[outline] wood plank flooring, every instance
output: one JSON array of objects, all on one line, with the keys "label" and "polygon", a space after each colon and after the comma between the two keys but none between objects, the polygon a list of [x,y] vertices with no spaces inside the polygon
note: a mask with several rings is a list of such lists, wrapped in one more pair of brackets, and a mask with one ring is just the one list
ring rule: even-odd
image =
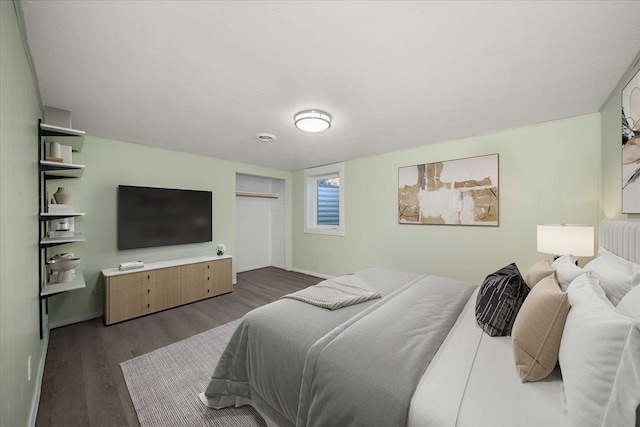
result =
[{"label": "wood plank flooring", "polygon": [[126,386],[119,364],[124,361],[173,343],[239,318],[252,309],[276,300],[281,296],[318,283],[320,278],[270,267],[237,274],[237,283],[231,293],[105,327],[102,319],[96,319],[52,330],[49,339],[36,426],[140,426]]}]

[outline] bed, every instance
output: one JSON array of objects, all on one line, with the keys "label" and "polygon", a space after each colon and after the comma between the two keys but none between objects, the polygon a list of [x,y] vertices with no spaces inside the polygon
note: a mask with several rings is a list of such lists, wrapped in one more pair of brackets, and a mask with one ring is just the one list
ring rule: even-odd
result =
[{"label": "bed", "polygon": [[[606,220],[600,224],[600,255],[583,269],[573,265],[571,256],[562,257],[550,266],[552,273],[530,286],[531,270],[526,276],[527,288],[514,312],[508,336],[489,336],[500,326],[479,323],[481,301],[486,295],[490,275],[481,286],[440,277],[370,267],[355,274],[378,291],[382,297],[332,311],[292,299],[282,299],[247,313],[218,363],[208,387],[199,397],[210,408],[252,405],[271,426],[517,426],[638,425],[636,413],[640,399],[640,285],[640,222]],[[567,306],[561,324],[557,310],[552,323],[558,335],[553,363],[541,360],[554,334],[546,329],[540,352],[528,351],[523,331],[530,327],[524,313],[539,315],[539,307],[532,306],[542,293],[543,283],[554,285],[553,298]]]}]

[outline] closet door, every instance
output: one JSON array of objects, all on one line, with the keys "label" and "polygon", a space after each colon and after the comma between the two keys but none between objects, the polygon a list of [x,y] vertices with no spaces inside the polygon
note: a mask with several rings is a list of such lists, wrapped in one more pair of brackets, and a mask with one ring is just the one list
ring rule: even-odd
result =
[{"label": "closet door", "polygon": [[287,232],[287,181],[280,179],[236,174],[236,246],[234,256],[234,267],[237,272],[245,271],[272,266],[282,268],[287,268],[286,254],[288,249],[286,236]]},{"label": "closet door", "polygon": [[236,259],[236,268],[238,272],[246,271],[271,266],[271,241],[272,237],[271,222],[271,200],[255,197],[236,197],[236,254],[233,255]]}]

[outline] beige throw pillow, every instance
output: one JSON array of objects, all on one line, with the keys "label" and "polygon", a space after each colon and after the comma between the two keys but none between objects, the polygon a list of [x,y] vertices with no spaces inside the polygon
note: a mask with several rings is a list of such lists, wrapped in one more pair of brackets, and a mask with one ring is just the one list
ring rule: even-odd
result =
[{"label": "beige throw pillow", "polygon": [[541,260],[532,266],[527,273],[524,279],[529,288],[533,288],[539,281],[553,273],[555,271],[550,265],[548,260]]},{"label": "beige throw pillow", "polygon": [[559,349],[565,322],[570,308],[567,293],[561,291],[554,274],[550,274],[537,283],[524,302],[517,316],[512,329],[513,351],[517,369],[522,382],[536,381],[546,377],[553,371],[558,359]]}]

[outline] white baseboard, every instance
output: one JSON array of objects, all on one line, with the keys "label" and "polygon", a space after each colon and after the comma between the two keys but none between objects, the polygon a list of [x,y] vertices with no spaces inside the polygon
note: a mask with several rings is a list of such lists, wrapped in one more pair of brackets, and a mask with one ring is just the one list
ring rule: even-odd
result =
[{"label": "white baseboard", "polygon": [[289,270],[286,266],[278,264],[256,264],[258,265],[253,265],[242,267],[242,270],[236,270],[236,273],[243,273],[246,271],[257,270],[260,268],[264,268],[271,267],[280,268],[284,270]]},{"label": "white baseboard", "polygon": [[309,275],[325,279],[330,279],[335,277],[336,276],[328,275],[324,274],[297,268],[292,268],[291,271],[297,272],[303,274]]},{"label": "white baseboard", "polygon": [[289,270],[285,265],[281,264],[272,264],[271,267],[277,268],[285,270]]},{"label": "white baseboard", "polygon": [[260,265],[255,265],[244,267],[243,266],[242,270],[238,270],[235,272],[239,273],[268,267],[275,267],[275,265],[269,264],[258,264]]},{"label": "white baseboard", "polygon": [[53,329],[73,324],[102,317],[103,313],[101,312],[94,312],[70,318],[54,322],[49,322],[49,329]]},{"label": "white baseboard", "polygon": [[38,366],[35,380],[36,381],[29,420],[29,427],[35,427],[39,405],[43,376],[49,340],[49,328],[45,327],[43,331],[43,346],[40,359]]}]

